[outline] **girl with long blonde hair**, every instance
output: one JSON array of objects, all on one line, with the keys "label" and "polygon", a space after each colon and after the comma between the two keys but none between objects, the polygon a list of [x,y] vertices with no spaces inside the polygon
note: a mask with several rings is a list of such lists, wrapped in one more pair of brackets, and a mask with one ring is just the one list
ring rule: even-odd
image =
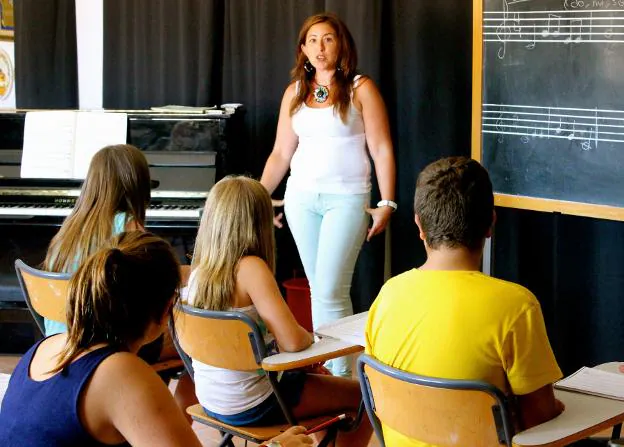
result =
[{"label": "girl with long blonde hair", "polygon": [[[212,310],[234,310],[244,313],[258,323],[269,352],[277,350],[293,352],[307,348],[313,341],[312,335],[299,325],[285,303],[274,277],[275,261],[275,249],[272,202],[268,192],[258,181],[241,176],[223,178],[211,189],[206,202],[196,242],[188,288],[188,302],[195,307]],[[231,425],[266,425],[285,422],[278,403],[267,378],[262,371],[247,372],[235,371],[215,367],[193,360],[196,395],[207,414]],[[313,417],[340,410],[357,410],[361,397],[358,381],[339,377],[294,371],[284,373],[278,383],[296,418]],[[366,445],[371,434],[370,425],[365,420],[355,432],[340,434],[337,446]]]}]

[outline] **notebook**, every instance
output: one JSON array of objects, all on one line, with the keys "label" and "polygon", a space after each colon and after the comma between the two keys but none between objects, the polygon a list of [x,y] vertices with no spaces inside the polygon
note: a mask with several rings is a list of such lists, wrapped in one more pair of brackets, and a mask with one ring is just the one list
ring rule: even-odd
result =
[{"label": "notebook", "polygon": [[354,345],[365,346],[365,328],[368,316],[368,312],[364,312],[343,318],[326,325],[321,326],[315,330],[315,334],[325,337],[330,337],[354,344]]},{"label": "notebook", "polygon": [[555,388],[572,391],[614,399],[619,400],[624,400],[624,374],[612,372],[587,367],[583,367],[571,375],[555,383]]},{"label": "notebook", "polygon": [[10,375],[4,373],[0,373],[0,404],[2,401],[9,383]]}]

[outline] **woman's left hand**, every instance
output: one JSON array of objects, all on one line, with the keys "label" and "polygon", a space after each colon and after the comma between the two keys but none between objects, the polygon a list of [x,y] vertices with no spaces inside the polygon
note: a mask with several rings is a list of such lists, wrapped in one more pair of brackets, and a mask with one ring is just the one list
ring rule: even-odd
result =
[{"label": "woman's left hand", "polygon": [[[283,224],[281,221],[283,217],[283,212],[279,212],[281,213],[274,215],[273,222],[275,227],[279,228],[283,228]],[[284,200],[279,200],[271,199],[273,208],[279,207],[283,207],[284,205]]]},{"label": "woman's left hand", "polygon": [[371,226],[368,231],[366,240],[369,241],[374,236],[384,231],[387,225],[393,210],[390,206],[383,206],[376,208],[367,208],[366,212],[371,215],[373,222]]}]

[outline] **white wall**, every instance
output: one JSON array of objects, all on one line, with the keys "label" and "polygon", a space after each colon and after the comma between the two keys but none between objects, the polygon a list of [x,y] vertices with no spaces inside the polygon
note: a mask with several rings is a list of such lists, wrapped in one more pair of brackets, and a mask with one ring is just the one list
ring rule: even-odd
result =
[{"label": "white wall", "polygon": [[103,0],[75,0],[76,10],[76,23],[78,70],[79,109],[101,109],[103,105]]}]

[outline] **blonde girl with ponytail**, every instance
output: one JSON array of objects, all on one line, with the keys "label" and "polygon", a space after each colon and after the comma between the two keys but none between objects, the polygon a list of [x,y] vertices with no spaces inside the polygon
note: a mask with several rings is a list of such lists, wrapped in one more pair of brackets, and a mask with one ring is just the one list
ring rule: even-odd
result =
[{"label": "blonde girl with ponytail", "polygon": [[[285,302],[274,277],[275,263],[275,249],[272,202],[267,190],[258,181],[242,176],[231,176],[221,180],[211,189],[206,202],[196,241],[188,290],[188,303],[199,308],[222,311],[235,310],[244,313],[257,322],[269,351],[278,348],[282,351],[291,352],[303,350],[313,342],[312,335],[298,324]],[[193,360],[196,396],[208,415],[232,425],[269,425],[286,422],[267,378],[262,372],[241,372],[215,367]],[[288,371],[281,375],[279,386],[298,419],[318,416],[341,410],[357,411],[361,398],[359,382],[347,378],[296,371]],[[368,421],[363,421],[355,432],[339,434],[336,447],[367,445],[373,431]]]}]

